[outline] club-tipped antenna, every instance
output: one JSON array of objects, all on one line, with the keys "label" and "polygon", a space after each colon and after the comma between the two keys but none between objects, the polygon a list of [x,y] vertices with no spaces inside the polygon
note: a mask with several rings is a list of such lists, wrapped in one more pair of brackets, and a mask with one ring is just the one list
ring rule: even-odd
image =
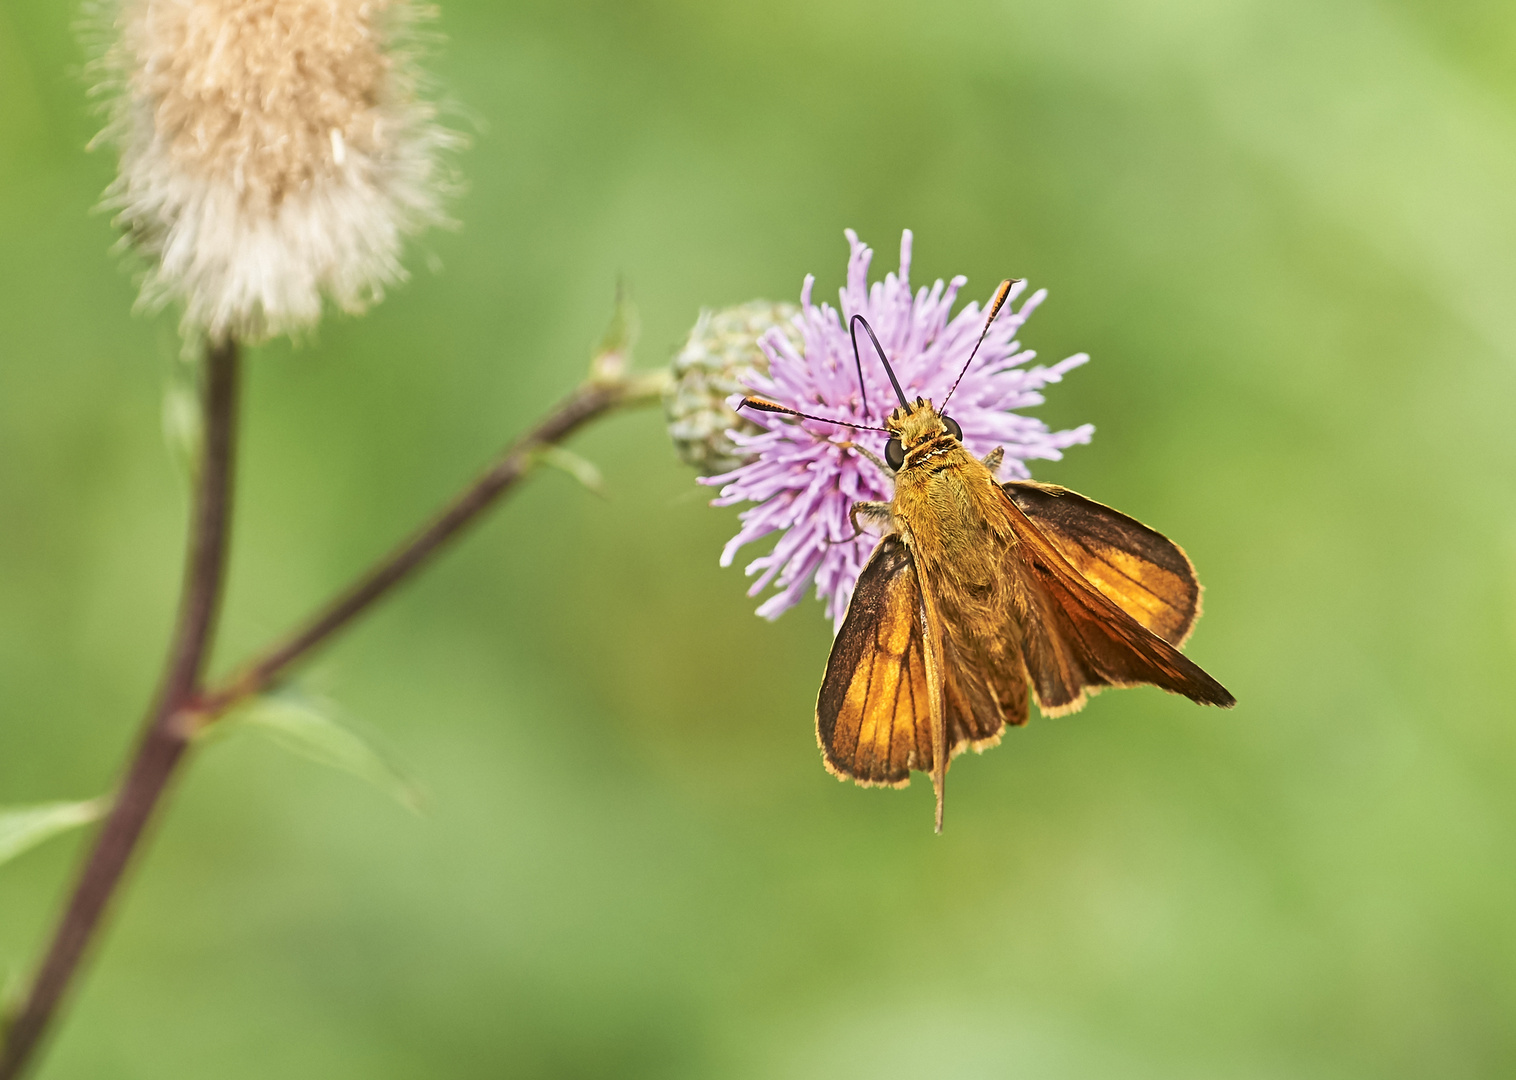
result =
[{"label": "club-tipped antenna", "polygon": [[866,417],[868,410],[861,367],[861,358],[856,337],[857,326],[861,323],[869,336],[883,365],[892,386],[903,408],[910,409],[907,400],[895,374],[875,333],[865,317],[860,314],[854,314],[850,321],[850,333],[855,354],[861,391],[864,395],[863,403]]},{"label": "club-tipped antenna", "polygon": [[1008,299],[1011,287],[1024,279],[1007,279],[1000,283],[991,302],[984,328],[974,348],[954,384],[938,409],[939,413],[943,411],[972,362],[987,335],[991,325]]},{"label": "club-tipped antenna", "polygon": [[756,411],[790,415],[806,419],[848,427],[853,429],[888,433],[887,429],[874,426],[862,425],[843,420],[807,414],[775,402],[749,395],[738,405],[739,409],[745,406]]}]

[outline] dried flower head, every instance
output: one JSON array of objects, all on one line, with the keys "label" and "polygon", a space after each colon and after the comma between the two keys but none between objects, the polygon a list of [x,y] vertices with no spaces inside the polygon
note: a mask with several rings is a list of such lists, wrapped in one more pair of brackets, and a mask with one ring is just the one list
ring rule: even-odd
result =
[{"label": "dried flower head", "polygon": [[102,60],[115,93],[105,136],[120,148],[120,172],[105,198],[132,245],[151,259],[141,299],[152,307],[175,299],[183,304],[185,327],[219,340],[230,335],[249,340],[298,331],[318,321],[323,294],[347,312],[359,312],[405,275],[399,259],[403,236],[442,221],[439,153],[459,140],[434,122],[435,109],[417,97],[417,72],[403,43],[421,12],[405,0],[119,0],[112,19],[116,36]]},{"label": "dried flower head", "polygon": [[[757,503],[741,514],[742,528],[723,550],[721,565],[731,565],[738,548],[776,531],[781,534],[773,550],[749,563],[747,575],[760,575],[748,593],[755,596],[772,583],[779,589],[757,609],[759,614],[773,619],[796,603],[812,583],[839,627],[858,577],[877,538],[854,535],[847,515],[854,501],[890,499],[894,478],[852,447],[855,443],[882,457],[887,435],[823,423],[743,410],[760,433],[732,432],[733,443],[750,460],[729,472],[701,482],[723,486],[714,504]],[[852,252],[838,309],[812,303],[813,276],[806,276],[794,325],[800,340],[771,330],[759,343],[769,362],[766,374],[751,369],[743,379],[743,389],[804,412],[878,426],[895,401],[884,371],[862,334],[864,380],[869,408],[865,413],[847,321],[855,314],[863,314],[876,331],[907,396],[941,401],[971,353],[984,323],[978,304],[970,303],[954,317],[951,310],[965,277],[912,293],[909,278],[912,233],[903,233],[899,271],[870,286],[867,275],[873,252],[848,230]],[[1020,347],[1014,336],[1047,294],[1041,289],[1013,307],[1026,285],[1018,283],[955,393],[951,413],[963,430],[965,448],[982,457],[998,446],[1006,450],[1001,472],[1009,478],[1030,476],[1026,461],[1060,458],[1062,448],[1091,440],[1092,425],[1053,433],[1042,421],[1011,411],[1042,404],[1040,389],[1089,359],[1081,352],[1050,367],[1024,367],[1036,354]]]},{"label": "dried flower head", "polygon": [[670,434],[680,458],[706,476],[732,471],[752,456],[739,451],[728,432],[755,434],[762,430],[744,414],[737,413],[728,400],[743,391],[742,377],[749,371],[766,374],[769,363],[758,342],[770,329],[779,329],[798,347],[801,339],[792,321],[799,310],[795,305],[758,300],[717,311],[703,310],[682,349],[672,361],[673,380],[665,397],[665,410]]}]

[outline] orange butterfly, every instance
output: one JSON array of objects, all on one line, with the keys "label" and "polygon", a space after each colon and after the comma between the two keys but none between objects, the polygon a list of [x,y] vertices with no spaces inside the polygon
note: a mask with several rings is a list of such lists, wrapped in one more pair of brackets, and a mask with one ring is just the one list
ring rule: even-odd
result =
[{"label": "orange butterfly", "polygon": [[[1027,723],[1029,695],[1046,716],[1078,711],[1090,695],[1108,686],[1155,685],[1202,703],[1230,707],[1236,700],[1222,685],[1179,651],[1199,615],[1201,586],[1182,548],[1132,518],[1063,488],[1027,481],[997,482],[1001,450],[980,461],[964,449],[958,424],[924,398],[907,401],[875,335],[861,314],[851,320],[857,360],[856,327],[862,325],[874,343],[901,404],[886,420],[886,461],[855,447],[895,474],[895,493],[888,503],[856,503],[850,513],[856,530],[860,517],[880,524],[886,532],[862,572],[829,658],[816,706],[817,735],[827,769],[862,785],[906,786],[912,769],[930,773],[936,794],[936,830],[942,828],[945,775],[952,756],[997,744],[1006,725]],[[842,424],[757,398],[745,399],[749,408]],[[985,333],[1005,302],[1012,282],[1005,281],[992,302]]]}]

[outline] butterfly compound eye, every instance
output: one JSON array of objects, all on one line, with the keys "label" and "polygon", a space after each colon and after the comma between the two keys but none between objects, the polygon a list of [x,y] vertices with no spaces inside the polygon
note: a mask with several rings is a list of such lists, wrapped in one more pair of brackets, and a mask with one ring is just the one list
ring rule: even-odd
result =
[{"label": "butterfly compound eye", "polygon": [[963,435],[962,430],[958,422],[949,416],[943,415],[941,420],[947,432],[960,441],[963,439]]},{"label": "butterfly compound eye", "polygon": [[900,439],[891,437],[887,442],[885,454],[886,461],[892,470],[898,471],[904,465],[905,454]]}]

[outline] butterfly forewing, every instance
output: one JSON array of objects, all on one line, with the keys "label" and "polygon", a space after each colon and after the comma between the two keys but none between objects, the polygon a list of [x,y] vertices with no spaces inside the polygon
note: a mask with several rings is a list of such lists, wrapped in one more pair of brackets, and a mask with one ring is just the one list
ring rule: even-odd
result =
[{"label": "butterfly forewing", "polygon": [[1082,577],[1142,625],[1175,646],[1181,646],[1199,617],[1201,588],[1192,565],[1182,549],[1160,533],[1115,510],[1060,487],[1028,481],[1014,481],[1001,485],[1018,508],[1033,522]]},{"label": "butterfly forewing", "polygon": [[[909,546],[899,534],[883,538],[860,577],[846,618],[833,646],[817,703],[817,736],[829,770],[865,784],[904,786],[912,769],[931,773],[935,759],[931,735],[931,712],[922,632],[921,586]],[[983,749],[997,743],[1007,721],[1023,724],[1026,716],[1026,683],[1021,671],[998,677],[977,664],[966,663],[950,631],[943,640],[943,710],[949,759],[970,748]]]},{"label": "butterfly forewing", "polygon": [[904,785],[912,769],[930,771],[932,759],[930,714],[921,627],[921,595],[912,557],[902,538],[894,534],[881,541],[859,579],[846,617],[833,646],[817,702],[817,735],[828,769],[866,784]]},{"label": "butterfly forewing", "polygon": [[1230,707],[1236,700],[1220,684],[1168,642],[1151,631],[1080,574],[1055,545],[1007,496],[1004,506],[1019,541],[1010,553],[1023,582],[1029,610],[1021,631],[1024,663],[1042,711],[1054,715],[1079,709],[1088,694],[1107,686],[1155,685],[1202,703]]}]

